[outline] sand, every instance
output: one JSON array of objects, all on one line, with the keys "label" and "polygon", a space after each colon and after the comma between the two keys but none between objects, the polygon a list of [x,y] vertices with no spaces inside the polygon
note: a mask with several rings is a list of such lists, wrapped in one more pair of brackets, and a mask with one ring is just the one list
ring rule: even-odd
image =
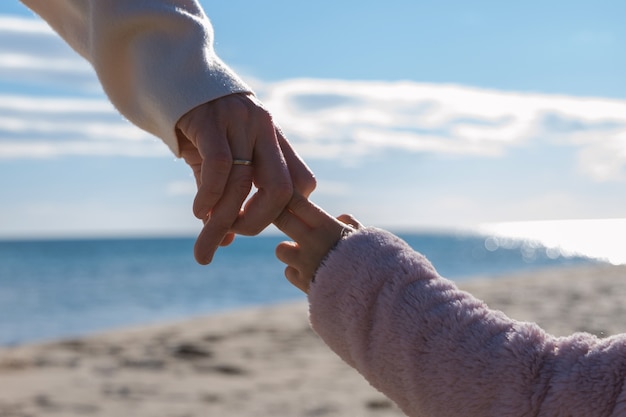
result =
[{"label": "sand", "polygon": [[[185,321],[109,332],[77,339],[0,349],[0,417],[35,416],[162,416],[181,417],[204,416],[396,416],[403,415],[394,405],[333,354],[308,327],[307,306],[299,302],[268,307],[249,309]],[[494,279],[475,279],[459,285],[515,319],[537,322],[552,334],[565,335],[577,331],[587,331],[602,336],[626,331],[626,267],[592,266],[565,269],[561,268]]]}]

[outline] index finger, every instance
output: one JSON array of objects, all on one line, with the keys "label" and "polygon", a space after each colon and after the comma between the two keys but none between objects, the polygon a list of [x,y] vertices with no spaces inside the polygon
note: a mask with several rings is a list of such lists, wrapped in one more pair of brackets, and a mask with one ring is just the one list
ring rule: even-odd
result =
[{"label": "index finger", "polygon": [[295,193],[287,205],[286,209],[275,219],[274,223],[276,227],[288,236],[298,242],[302,242],[307,241],[312,238],[312,233],[321,230],[329,230],[341,232],[346,226],[340,222],[306,198],[299,194]]}]

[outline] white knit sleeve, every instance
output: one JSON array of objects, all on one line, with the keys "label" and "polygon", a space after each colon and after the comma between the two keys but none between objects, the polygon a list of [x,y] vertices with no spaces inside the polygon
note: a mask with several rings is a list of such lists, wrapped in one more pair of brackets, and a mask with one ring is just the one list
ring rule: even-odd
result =
[{"label": "white knit sleeve", "polygon": [[139,127],[162,139],[175,154],[180,155],[174,127],[182,115],[200,104],[234,93],[251,92],[250,88],[228,67],[217,56],[213,47],[213,29],[197,0],[21,0],[24,4],[40,16],[75,50],[92,64],[109,99],[126,118]]}]

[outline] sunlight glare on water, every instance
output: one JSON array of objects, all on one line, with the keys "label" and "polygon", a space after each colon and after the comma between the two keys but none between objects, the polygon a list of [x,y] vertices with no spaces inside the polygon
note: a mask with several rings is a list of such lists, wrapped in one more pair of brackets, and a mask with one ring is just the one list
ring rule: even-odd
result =
[{"label": "sunlight glare on water", "polygon": [[487,244],[497,244],[498,239],[509,238],[522,239],[537,242],[553,250],[559,250],[563,255],[572,254],[581,255],[607,261],[615,265],[626,264],[626,219],[581,219],[579,220],[560,220],[495,223],[482,225],[479,230],[483,233],[493,236],[492,240]]}]

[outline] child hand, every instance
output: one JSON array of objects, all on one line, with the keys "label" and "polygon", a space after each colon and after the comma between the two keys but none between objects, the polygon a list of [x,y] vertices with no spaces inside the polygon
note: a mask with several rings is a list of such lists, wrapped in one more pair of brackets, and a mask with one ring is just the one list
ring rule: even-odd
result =
[{"label": "child hand", "polygon": [[299,194],[295,194],[286,208],[274,222],[275,226],[296,242],[281,242],[276,249],[276,255],[278,259],[286,264],[285,276],[292,284],[307,294],[314,275],[322,260],[330,250],[344,235],[362,227],[360,223],[350,215],[342,215],[335,219],[323,210]]}]

